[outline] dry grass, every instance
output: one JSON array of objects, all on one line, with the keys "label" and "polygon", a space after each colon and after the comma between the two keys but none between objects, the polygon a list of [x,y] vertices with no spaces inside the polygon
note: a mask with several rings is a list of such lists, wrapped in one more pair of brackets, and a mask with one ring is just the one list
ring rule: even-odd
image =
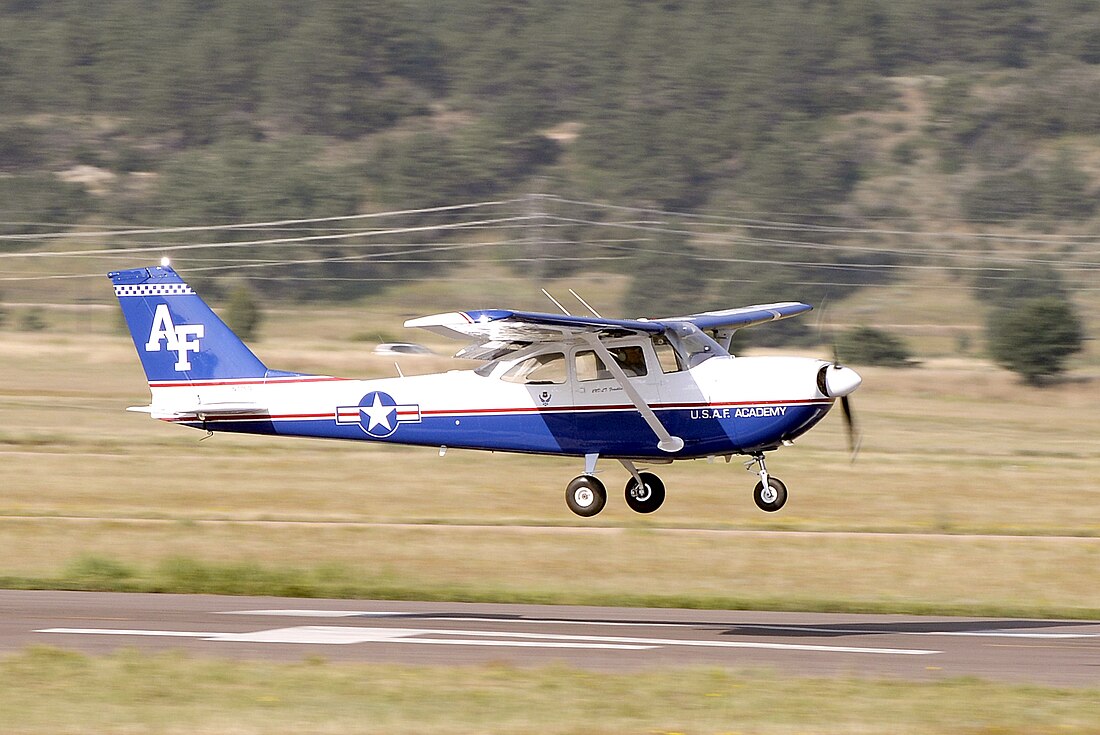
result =
[{"label": "dry grass", "polygon": [[[831,417],[796,446],[773,455],[769,465],[792,489],[792,500],[779,515],[762,514],[751,503],[752,477],[735,464],[682,463],[657,469],[670,489],[666,506],[654,516],[634,516],[617,497],[627,475],[614,463],[603,467],[612,498],[603,514],[585,522],[564,509],[563,484],[581,469],[574,460],[452,451],[441,460],[433,450],[224,435],[199,443],[202,433],[162,424],[121,409],[148,400],[143,376],[128,339],[98,316],[90,330],[0,335],[4,357],[0,365],[0,455],[4,474],[0,496],[0,575],[55,579],[73,559],[93,554],[135,567],[135,576],[154,580],[157,561],[173,555],[215,565],[241,560],[266,567],[292,565],[307,571],[339,564],[342,582],[364,589],[411,587],[529,597],[576,595],[575,575],[591,571],[583,593],[625,599],[641,588],[670,601],[823,604],[970,606],[1012,609],[1100,608],[1096,571],[1100,540],[1100,391],[1087,379],[1041,390],[1022,387],[1008,374],[973,359],[939,359],[913,370],[868,369],[855,402],[866,441],[857,464],[848,463],[840,417]],[[353,323],[369,329],[353,310],[324,313],[282,314],[255,350],[273,366],[362,377],[393,375],[392,360],[369,355],[370,343],[345,340]],[[1097,537],[1073,541],[1045,538],[747,536],[702,533],[699,529],[982,534]],[[325,521],[375,525],[345,527],[198,525],[200,519]],[[407,373],[449,367],[446,359],[402,360]],[[50,520],[54,515],[121,520],[117,523]],[[142,525],[140,518],[174,522]]]},{"label": "dry grass", "polygon": [[992,684],[966,679],[920,684],[852,679],[797,679],[767,671],[741,673],[701,669],[680,670],[674,678],[660,671],[594,675],[565,668],[523,669],[494,665],[455,669],[328,663],[318,657],[292,664],[216,661],[173,654],[142,656],[127,651],[96,658],[41,648],[0,659],[0,710],[5,713],[4,731],[19,733],[389,733],[729,733],[976,733],[1095,732],[1100,709],[1097,691]]},{"label": "dry grass", "polygon": [[0,522],[0,549],[5,549],[7,584],[15,586],[73,586],[85,588],[257,594],[265,593],[362,598],[381,597],[726,608],[850,610],[1093,617],[1100,613],[1100,589],[1096,584],[1100,542],[1090,539],[935,536],[783,534],[618,529],[231,524],[114,521],[70,522],[42,519]]}]

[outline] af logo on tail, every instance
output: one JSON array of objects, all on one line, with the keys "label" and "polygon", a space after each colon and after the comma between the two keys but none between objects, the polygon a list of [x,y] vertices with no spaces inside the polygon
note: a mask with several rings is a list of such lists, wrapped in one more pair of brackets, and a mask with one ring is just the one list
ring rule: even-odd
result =
[{"label": "af logo on tail", "polygon": [[179,372],[192,370],[192,366],[188,355],[193,352],[197,353],[201,349],[199,340],[205,336],[205,326],[201,324],[193,324],[175,325],[167,304],[162,303],[156,306],[148,341],[144,349],[149,352],[158,352],[162,350],[162,344],[166,345],[167,349],[177,353],[177,361],[173,368]]}]

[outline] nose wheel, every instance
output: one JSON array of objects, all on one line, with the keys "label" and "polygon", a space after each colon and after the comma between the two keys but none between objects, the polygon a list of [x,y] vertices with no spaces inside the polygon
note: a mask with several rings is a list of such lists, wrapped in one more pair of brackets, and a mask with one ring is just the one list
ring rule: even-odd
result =
[{"label": "nose wheel", "polygon": [[769,475],[763,453],[753,455],[753,459],[745,467],[751,471],[752,464],[759,466],[756,472],[760,478],[754,489],[753,497],[757,507],[766,512],[775,512],[781,509],[787,501],[788,493],[785,484],[777,478]]},{"label": "nose wheel", "polygon": [[777,478],[770,477],[766,487],[761,481],[756,484],[753,495],[756,505],[762,510],[768,512],[775,512],[782,508],[787,499],[787,490],[785,484]]}]

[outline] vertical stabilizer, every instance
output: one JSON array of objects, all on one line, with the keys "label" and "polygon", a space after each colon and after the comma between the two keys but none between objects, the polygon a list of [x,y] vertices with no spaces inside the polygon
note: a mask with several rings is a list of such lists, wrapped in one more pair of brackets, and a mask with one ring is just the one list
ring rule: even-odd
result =
[{"label": "vertical stabilizer", "polygon": [[150,384],[163,382],[264,378],[269,370],[170,266],[157,266],[119,271],[109,273],[137,351]]}]

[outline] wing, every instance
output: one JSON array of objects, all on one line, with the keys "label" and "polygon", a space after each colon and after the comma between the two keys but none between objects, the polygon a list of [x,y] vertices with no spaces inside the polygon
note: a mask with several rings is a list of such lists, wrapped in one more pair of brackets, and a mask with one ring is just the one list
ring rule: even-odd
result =
[{"label": "wing", "polygon": [[730,331],[788,318],[813,310],[812,306],[798,302],[783,302],[763,305],[756,305],[725,310],[705,312],[682,317],[657,320],[662,322],[671,321],[689,321],[702,330]]},{"label": "wing", "polygon": [[731,333],[738,329],[799,315],[813,309],[809,305],[796,302],[773,303],[653,320],[639,319],[625,320],[494,309],[439,314],[408,320],[403,326],[422,328],[443,336],[467,340],[471,343],[456,355],[468,359],[493,359],[516,349],[541,341],[569,341],[593,334],[599,337],[611,337],[635,334],[659,334],[675,323],[688,322],[703,330]]},{"label": "wing", "polygon": [[665,330],[665,324],[643,320],[623,320],[506,310],[479,310],[464,312],[454,312],[427,316],[406,321],[403,326],[423,328],[443,336],[468,340],[470,344],[456,355],[468,359],[491,359],[536,342],[575,340],[587,334],[608,337],[645,333],[656,334]]}]

